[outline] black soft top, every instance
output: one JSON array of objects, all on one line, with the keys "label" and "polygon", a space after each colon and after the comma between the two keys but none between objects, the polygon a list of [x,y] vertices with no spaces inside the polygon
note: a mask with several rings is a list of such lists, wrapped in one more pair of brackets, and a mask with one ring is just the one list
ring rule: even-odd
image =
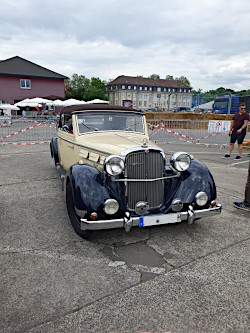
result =
[{"label": "black soft top", "polygon": [[60,111],[60,114],[69,114],[82,111],[118,111],[135,112],[139,112],[143,114],[144,113],[136,109],[124,107],[122,106],[118,106],[103,104],[76,104],[78,105],[73,105],[65,107]]}]

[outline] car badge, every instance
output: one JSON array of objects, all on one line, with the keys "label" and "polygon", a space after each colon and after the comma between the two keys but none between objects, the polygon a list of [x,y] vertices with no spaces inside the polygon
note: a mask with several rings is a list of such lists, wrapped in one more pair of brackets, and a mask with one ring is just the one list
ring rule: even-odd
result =
[{"label": "car badge", "polygon": [[147,147],[147,139],[144,138],[142,141],[142,147]]}]

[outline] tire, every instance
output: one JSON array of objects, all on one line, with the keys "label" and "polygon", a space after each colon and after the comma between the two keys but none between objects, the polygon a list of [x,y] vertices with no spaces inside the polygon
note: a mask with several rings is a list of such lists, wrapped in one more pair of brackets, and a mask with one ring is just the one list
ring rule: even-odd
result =
[{"label": "tire", "polygon": [[72,225],[77,234],[86,239],[87,239],[91,236],[92,232],[91,230],[82,230],[81,228],[81,224],[80,217],[76,214],[75,209],[74,201],[73,196],[72,186],[70,182],[70,180],[66,186],[66,202],[68,214]]},{"label": "tire", "polygon": [[50,143],[50,147],[51,157],[54,159],[55,165],[59,163],[58,151],[57,146],[57,138],[52,138],[51,142]]}]

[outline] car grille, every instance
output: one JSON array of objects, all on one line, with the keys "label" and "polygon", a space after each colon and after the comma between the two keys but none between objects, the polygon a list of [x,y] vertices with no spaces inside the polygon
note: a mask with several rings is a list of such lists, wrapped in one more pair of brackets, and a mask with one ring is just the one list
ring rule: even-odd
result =
[{"label": "car grille", "polygon": [[125,172],[127,179],[139,179],[135,182],[127,182],[127,207],[133,211],[137,202],[142,201],[147,202],[150,208],[158,207],[162,204],[163,198],[163,180],[158,180],[150,182],[140,181],[140,179],[153,179],[163,177],[164,165],[164,159],[162,155],[157,151],[141,151],[128,154],[126,158],[126,170]]}]

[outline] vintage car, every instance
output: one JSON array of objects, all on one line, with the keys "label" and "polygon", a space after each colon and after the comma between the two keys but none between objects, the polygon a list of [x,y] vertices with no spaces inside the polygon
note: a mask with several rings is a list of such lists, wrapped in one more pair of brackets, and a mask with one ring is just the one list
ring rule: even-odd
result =
[{"label": "vintage car", "polygon": [[55,162],[65,190],[66,204],[70,220],[76,232],[84,238],[88,238],[93,230],[117,228],[124,228],[127,232],[133,227],[146,227],[186,221],[190,224],[195,220],[203,217],[212,216],[221,212],[221,205],[216,202],[216,188],[212,175],[204,164],[184,152],[176,152],[167,160],[164,150],[149,140],[149,133],[145,115],[137,110],[123,107],[100,104],[84,104],[66,107],[61,111],[58,125],[57,136],[52,138],[50,145],[51,155]]}]

